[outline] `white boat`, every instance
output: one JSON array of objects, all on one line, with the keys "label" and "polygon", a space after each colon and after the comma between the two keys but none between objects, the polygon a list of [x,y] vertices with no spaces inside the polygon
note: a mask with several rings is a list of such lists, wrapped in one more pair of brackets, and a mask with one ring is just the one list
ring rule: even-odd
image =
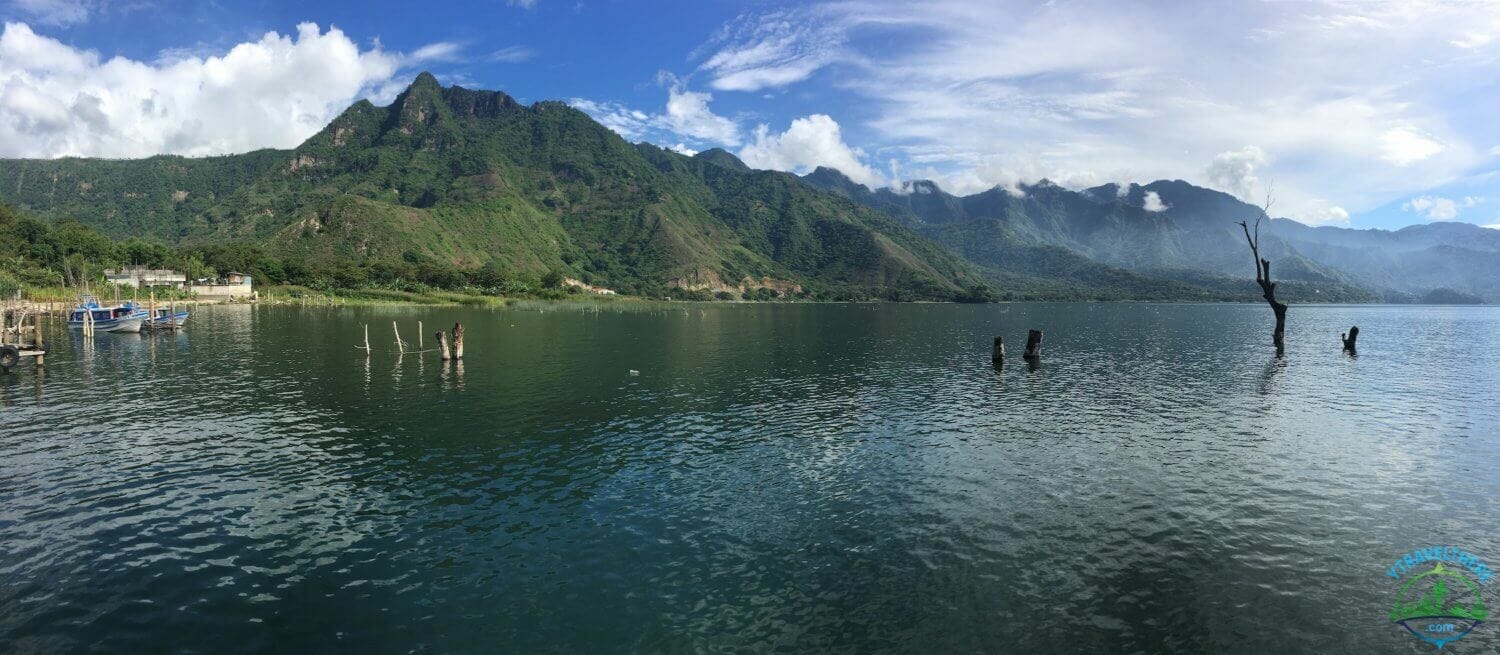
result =
[{"label": "white boat", "polygon": [[86,298],[68,316],[67,325],[73,329],[82,329],[85,325],[86,313],[92,320],[93,329],[97,332],[140,332],[142,324],[149,316],[148,311],[136,307],[128,301],[122,305],[111,307],[101,307],[96,298]]}]

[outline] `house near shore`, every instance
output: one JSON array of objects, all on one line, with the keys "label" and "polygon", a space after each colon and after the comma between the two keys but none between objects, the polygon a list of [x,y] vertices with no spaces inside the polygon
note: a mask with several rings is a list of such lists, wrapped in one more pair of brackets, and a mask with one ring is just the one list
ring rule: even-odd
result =
[{"label": "house near shore", "polygon": [[152,287],[162,287],[183,288],[186,283],[186,277],[184,273],[179,272],[168,269],[153,269],[143,265],[124,266],[119,269],[108,269],[104,271],[106,281],[112,284],[121,285],[126,285],[141,289]]},{"label": "house near shore", "polygon": [[185,290],[201,299],[223,299],[227,300],[242,299],[252,299],[256,296],[253,287],[253,279],[251,275],[237,272],[231,272],[221,278],[199,280],[185,286]]},{"label": "house near shore", "polygon": [[188,282],[184,273],[166,269],[152,269],[145,266],[128,266],[118,269],[106,269],[105,276],[107,282],[118,285],[126,285],[141,289],[156,287],[169,287],[182,290],[201,299],[217,299],[226,300],[254,298],[253,277],[246,273],[232,272],[218,278],[204,278]]}]

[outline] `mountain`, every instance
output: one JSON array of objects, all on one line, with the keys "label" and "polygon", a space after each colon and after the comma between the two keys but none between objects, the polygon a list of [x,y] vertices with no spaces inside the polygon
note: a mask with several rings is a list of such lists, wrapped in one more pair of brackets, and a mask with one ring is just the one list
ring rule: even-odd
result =
[{"label": "mountain", "polygon": [[52,218],[70,217],[114,237],[146,236],[177,244],[258,243],[270,252],[301,261],[432,261],[470,268],[488,264],[533,279],[551,270],[629,292],[656,293],[672,287],[701,290],[804,289],[829,297],[956,299],[984,282],[974,267],[888,216],[847,199],[813,189],[787,173],[751,170],[725,151],[707,151],[694,158],[646,145],[634,146],[579,111],[557,101],[523,105],[503,93],[443,86],[424,72],[386,108],[361,100],[297,148],[204,158],[9,160],[0,162],[0,192],[22,210]]},{"label": "mountain", "polygon": [[[1125,186],[1109,184],[1076,192],[1045,181],[1011,190],[996,188],[962,197],[949,194],[930,181],[912,181],[897,189],[871,190],[830,169],[818,169],[802,178],[805,183],[887,213],[943,245],[957,251],[997,278],[1042,273],[1083,286],[1105,285],[1129,297],[1149,297],[1154,292],[1180,298],[1232,296],[1242,298],[1253,269],[1238,221],[1254,221],[1262,210],[1223,193],[1176,180]],[[1300,300],[1421,302],[1433,291],[1453,292],[1438,297],[1476,297],[1488,302],[1500,302],[1500,232],[1464,223],[1436,223],[1389,231],[1307,226],[1287,219],[1275,219],[1262,224],[1262,246],[1287,297]],[[1146,209],[1148,193],[1155,195],[1154,211]]]}]

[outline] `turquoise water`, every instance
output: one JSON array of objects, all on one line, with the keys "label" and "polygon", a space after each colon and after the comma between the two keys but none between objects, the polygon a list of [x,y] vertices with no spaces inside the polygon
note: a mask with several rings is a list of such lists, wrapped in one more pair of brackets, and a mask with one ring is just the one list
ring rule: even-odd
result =
[{"label": "turquoise water", "polygon": [[[1479,307],[1293,306],[1285,358],[1272,357],[1269,310],[1261,305],[1021,304],[979,306],[663,304],[629,312],[567,305],[537,309],[207,307],[178,336],[102,335],[92,344],[58,330],[44,377],[25,364],[0,380],[0,652],[629,652],[769,651],[924,652],[1432,652],[1388,619],[1399,585],[1385,573],[1399,555],[1434,543],[1462,546],[1499,565],[1500,309]],[[461,319],[468,335],[463,366],[393,352],[391,321],[409,341]],[[1016,356],[1029,327],[1046,330],[1044,358],[1035,369]],[[1452,651],[1500,651],[1500,627],[1484,625]],[[988,361],[992,335],[1005,334],[1014,357],[999,371]],[[1337,333],[1361,326],[1359,356],[1341,354]],[[368,323],[375,353],[355,350]]]}]

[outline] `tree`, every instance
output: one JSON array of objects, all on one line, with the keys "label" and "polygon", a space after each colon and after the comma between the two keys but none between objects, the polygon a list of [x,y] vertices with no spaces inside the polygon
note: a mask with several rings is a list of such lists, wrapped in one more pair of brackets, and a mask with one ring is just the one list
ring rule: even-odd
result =
[{"label": "tree", "polygon": [[1285,320],[1288,305],[1277,300],[1275,296],[1275,284],[1271,278],[1270,261],[1261,256],[1259,242],[1259,226],[1262,218],[1268,218],[1272,201],[1269,193],[1266,202],[1260,213],[1255,219],[1253,229],[1244,220],[1237,223],[1241,226],[1255,262],[1256,274],[1256,281],[1262,290],[1263,297],[1272,309],[1275,317],[1275,325],[1273,333],[1273,343],[1279,356],[1284,352],[1284,342]]},{"label": "tree", "polygon": [[562,286],[564,277],[560,271],[556,270],[551,270],[542,276],[541,281],[542,288],[553,289],[558,288]]}]

